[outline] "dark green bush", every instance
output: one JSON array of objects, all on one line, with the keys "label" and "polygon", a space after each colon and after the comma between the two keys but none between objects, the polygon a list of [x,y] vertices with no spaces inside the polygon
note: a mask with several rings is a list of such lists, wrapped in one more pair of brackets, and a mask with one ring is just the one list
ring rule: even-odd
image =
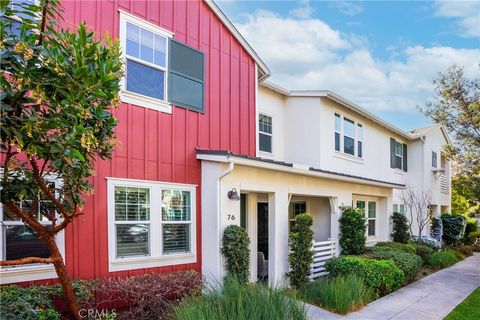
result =
[{"label": "dark green bush", "polygon": [[394,242],[401,243],[407,243],[410,238],[410,234],[409,229],[408,220],[405,215],[398,212],[395,212],[392,214],[393,230],[391,235]]},{"label": "dark green bush", "polygon": [[303,301],[314,304],[331,311],[341,314],[345,314],[349,312],[360,308],[371,301],[373,297],[372,289],[367,286],[366,285],[361,277],[352,274],[350,275],[342,276],[330,278],[326,277],[321,278],[318,280],[311,282],[300,288],[298,292],[298,297]]},{"label": "dark green bush", "polygon": [[231,278],[226,278],[222,287],[215,289],[209,289],[203,295],[186,299],[178,306],[175,309],[175,313],[173,319],[180,320],[232,320],[236,319],[249,320],[261,319],[264,320],[306,320],[307,318],[305,309],[299,302],[294,299],[288,297],[280,291],[257,284],[247,286],[238,283],[237,279]]},{"label": "dark green bush", "polygon": [[289,235],[290,243],[289,241],[290,249],[288,259],[290,267],[290,271],[286,275],[293,287],[298,288],[308,282],[311,271],[311,267],[313,262],[313,252],[312,248],[313,236],[313,232],[311,228],[313,222],[311,216],[306,213],[296,216],[293,228]]},{"label": "dark green bush", "polygon": [[398,289],[405,283],[405,277],[403,272],[392,260],[382,260],[368,259],[363,257],[347,256],[340,256],[340,257],[329,260],[325,265],[326,270],[330,273],[331,276],[354,274],[364,279],[365,283],[372,288],[377,296],[382,296]]},{"label": "dark green bush", "polygon": [[246,231],[242,227],[235,225],[230,225],[225,228],[223,235],[222,242],[223,245],[221,250],[226,259],[226,264],[227,276],[233,277],[237,279],[239,283],[247,284],[248,281],[250,257],[250,250],[249,248],[250,240]]},{"label": "dark green bush", "polygon": [[427,264],[434,268],[439,269],[445,268],[454,264],[460,260],[458,257],[456,252],[452,250],[449,250],[445,251],[441,251],[435,252],[427,258]]},{"label": "dark green bush", "polygon": [[415,245],[416,253],[417,255],[421,257],[422,261],[425,263],[427,262],[427,258],[435,251],[429,246],[421,244],[417,244]]},{"label": "dark green bush", "polygon": [[411,243],[407,243],[387,242],[378,242],[375,246],[370,249],[375,250],[384,250],[384,248],[390,248],[395,249],[409,253],[414,254],[416,253],[415,246],[415,245]]},{"label": "dark green bush", "polygon": [[475,231],[477,232],[471,232],[468,236],[470,241],[474,247],[474,251],[479,252],[480,248],[480,231]]},{"label": "dark green bush", "polygon": [[452,250],[456,251],[462,255],[462,256],[467,257],[472,256],[475,251],[474,246],[466,245],[461,246],[451,247]]},{"label": "dark green bush", "polygon": [[365,235],[366,227],[366,223],[364,214],[362,210],[353,208],[345,208],[340,219],[340,243],[342,250],[342,254],[348,255],[352,255],[361,254],[365,252],[366,244],[366,239]]},{"label": "dark green bush", "polygon": [[474,243],[470,237],[469,236],[471,233],[476,232],[477,232],[478,228],[478,224],[477,220],[473,219],[467,219],[466,222],[467,223],[466,226],[463,240],[464,244],[470,245]]},{"label": "dark green bush", "polygon": [[441,218],[443,226],[443,234],[442,238],[446,245],[456,245],[459,241],[463,239],[464,234],[466,225],[466,221],[465,217],[458,215],[446,214],[442,214]]},{"label": "dark green bush", "polygon": [[377,250],[370,253],[365,256],[369,258],[380,259],[392,259],[395,263],[403,272],[407,281],[413,281],[416,277],[421,268],[423,263],[421,257],[416,255],[416,254],[388,247],[376,247]]}]

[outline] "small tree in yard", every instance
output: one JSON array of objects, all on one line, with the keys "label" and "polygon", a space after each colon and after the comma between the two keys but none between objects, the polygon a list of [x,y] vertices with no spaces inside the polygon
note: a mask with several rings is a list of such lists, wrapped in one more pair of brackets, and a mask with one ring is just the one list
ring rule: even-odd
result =
[{"label": "small tree in yard", "polygon": [[[118,106],[119,80],[123,74],[118,43],[106,38],[97,42],[83,23],[76,31],[59,31],[54,23],[59,17],[59,8],[56,0],[44,0],[38,5],[16,5],[12,8],[9,1],[0,1],[0,10],[4,16],[0,21],[1,76],[0,80],[1,110],[1,164],[3,171],[1,179],[2,190],[1,199],[5,212],[15,219],[21,220],[44,242],[50,253],[49,257],[26,257],[16,260],[0,261],[1,267],[34,263],[53,264],[63,289],[64,297],[70,307],[73,317],[79,319],[78,305],[64,261],[55,241],[56,236],[82,214],[83,196],[94,191],[88,181],[94,172],[93,162],[98,158],[109,158],[115,145],[114,130],[117,122],[110,112],[112,106]],[[61,186],[52,187],[50,181],[52,177],[63,181]],[[23,17],[20,25],[9,17]],[[45,207],[42,199],[51,202],[51,207]],[[49,220],[49,225],[39,222],[39,218]]]},{"label": "small tree in yard", "polygon": [[249,270],[250,252],[249,248],[250,240],[246,231],[242,227],[235,225],[230,225],[225,228],[223,235],[222,242],[223,245],[221,250],[226,259],[227,276],[235,278],[239,283],[244,284],[248,283]]},{"label": "small tree in yard", "polygon": [[295,224],[293,227],[289,237],[290,241],[290,252],[288,258],[291,270],[287,273],[287,277],[294,288],[298,288],[308,282],[308,279],[311,273],[311,269],[313,261],[313,252],[312,248],[313,238],[313,232],[311,228],[313,222],[311,216],[306,213],[295,216]]},{"label": "small tree in yard", "polygon": [[343,209],[342,217],[340,219],[340,243],[342,250],[342,254],[351,255],[355,255],[364,253],[366,246],[366,238],[365,234],[366,230],[366,223],[364,211],[360,209],[352,208],[348,207]]},{"label": "small tree in yard", "polygon": [[392,215],[393,227],[392,237],[394,242],[405,243],[407,243],[410,238],[409,227],[409,225],[408,220],[405,215],[398,212],[394,212]]},{"label": "small tree in yard", "polygon": [[403,190],[400,196],[400,200],[405,204],[405,214],[409,216],[408,223],[411,235],[414,235],[413,228],[413,222],[415,221],[418,227],[417,234],[417,242],[421,241],[423,230],[427,227],[431,220],[430,206],[431,200],[431,196],[429,192],[421,190],[417,190],[410,187],[408,187],[404,190]]}]

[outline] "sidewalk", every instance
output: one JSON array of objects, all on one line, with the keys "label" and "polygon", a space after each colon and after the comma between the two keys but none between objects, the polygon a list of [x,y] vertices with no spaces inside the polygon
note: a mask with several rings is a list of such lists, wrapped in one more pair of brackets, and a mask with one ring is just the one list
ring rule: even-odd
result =
[{"label": "sidewalk", "polygon": [[480,285],[480,253],[476,253],[475,255],[464,260],[449,268],[437,272],[371,303],[360,311],[351,313],[343,317],[314,306],[308,306],[307,310],[310,320],[334,320],[338,319],[365,320],[441,320],[462,301],[476,288]]}]

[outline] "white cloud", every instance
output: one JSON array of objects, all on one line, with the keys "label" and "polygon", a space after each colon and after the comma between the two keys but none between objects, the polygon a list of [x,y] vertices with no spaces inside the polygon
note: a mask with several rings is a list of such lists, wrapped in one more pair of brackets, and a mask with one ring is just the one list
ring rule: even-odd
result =
[{"label": "white cloud", "polygon": [[386,111],[415,112],[418,105],[423,106],[433,93],[432,81],[440,71],[444,71],[454,63],[465,67],[467,76],[478,72],[478,64],[480,60],[480,49],[457,49],[441,46],[426,47],[418,46],[411,46],[400,50],[396,49],[394,60],[379,60],[374,58],[368,48],[368,42],[357,35],[344,34],[333,29],[321,20],[311,18],[301,19],[285,18],[268,11],[257,11],[249,15],[246,22],[238,25],[239,30],[247,39],[269,66],[272,71],[271,80],[290,89],[330,89],[373,111]]},{"label": "white cloud", "polygon": [[359,14],[363,11],[363,7],[360,2],[356,1],[332,1],[330,4],[331,7],[335,8],[342,14],[350,16],[354,16]]},{"label": "white cloud", "polygon": [[467,37],[480,37],[480,1],[437,1],[435,3],[435,16],[442,17],[454,18],[458,19],[458,25],[462,36]]},{"label": "white cloud", "polygon": [[290,11],[290,15],[297,18],[301,19],[305,19],[310,18],[314,11],[314,10],[310,5],[308,0],[302,0],[304,1],[300,1],[300,5],[296,8]]}]

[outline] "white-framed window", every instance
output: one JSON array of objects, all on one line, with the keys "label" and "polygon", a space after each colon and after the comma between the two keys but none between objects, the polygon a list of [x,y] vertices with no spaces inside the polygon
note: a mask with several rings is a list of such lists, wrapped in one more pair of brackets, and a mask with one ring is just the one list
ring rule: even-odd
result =
[{"label": "white-framed window", "polygon": [[375,237],[376,235],[376,201],[358,200],[356,202],[356,208],[360,209],[364,212],[367,225],[366,235],[369,237]]},{"label": "white-framed window", "polygon": [[[0,259],[5,261],[14,260],[30,257],[50,258],[50,252],[48,248],[33,229],[23,223],[19,218],[0,203]],[[57,277],[53,264],[25,264],[27,265],[10,266],[0,267],[0,282],[1,284],[48,279]],[[59,218],[54,206],[51,201],[45,197],[38,200],[38,204],[33,207],[34,203],[32,200],[24,200],[17,204],[24,210],[32,210],[40,224],[47,226],[53,224],[46,215],[54,215]],[[60,231],[56,236],[56,243],[62,255],[64,256],[64,231]],[[61,188],[62,180],[53,178],[49,179],[49,187],[56,190]],[[58,198],[58,192],[54,193]]]},{"label": "white-framed window", "polygon": [[289,207],[289,232],[291,231],[295,223],[295,220],[298,215],[307,212],[307,205],[306,201],[291,201]]},{"label": "white-framed window", "polygon": [[432,151],[432,168],[435,168],[436,169],[438,165],[438,154],[434,151]]},{"label": "white-framed window", "polygon": [[405,214],[405,205],[403,204],[394,203],[393,206],[393,212],[397,212],[403,214]]},{"label": "white-framed window", "polygon": [[395,167],[403,170],[403,144],[397,141],[395,141],[395,148],[394,152],[395,158]]},{"label": "white-framed window", "polygon": [[346,117],[342,117],[339,113],[335,113],[334,116],[335,131],[334,132],[334,145],[335,151],[360,158],[364,157],[363,156],[363,125],[350,119]]},{"label": "white-framed window", "polygon": [[273,125],[272,117],[265,114],[259,114],[259,151],[263,152],[272,153],[273,149],[272,147]]},{"label": "white-framed window", "polygon": [[169,40],[173,35],[173,33],[128,13],[120,11],[120,40],[125,66],[125,75],[122,81],[122,86],[121,99],[125,102],[165,112],[171,113],[171,106],[167,101],[168,87],[167,89],[168,77],[168,56]]},{"label": "white-framed window", "polygon": [[196,190],[195,186],[150,181],[108,178],[109,256],[109,271],[117,271],[196,262],[196,230],[195,226],[196,208]]}]

